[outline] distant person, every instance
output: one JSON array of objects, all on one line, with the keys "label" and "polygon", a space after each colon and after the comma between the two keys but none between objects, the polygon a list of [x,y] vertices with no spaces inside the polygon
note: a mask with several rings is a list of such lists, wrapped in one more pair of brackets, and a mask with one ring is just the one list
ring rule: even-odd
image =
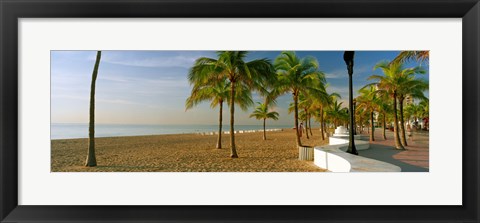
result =
[{"label": "distant person", "polygon": [[298,130],[299,136],[300,137],[302,137],[303,129],[303,123],[300,123]]}]

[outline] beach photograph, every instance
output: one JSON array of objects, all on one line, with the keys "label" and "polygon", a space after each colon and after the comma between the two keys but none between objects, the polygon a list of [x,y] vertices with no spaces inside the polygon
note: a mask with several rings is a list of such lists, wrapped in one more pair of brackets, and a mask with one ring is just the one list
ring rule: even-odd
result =
[{"label": "beach photograph", "polygon": [[253,50],[249,51],[119,50],[52,50],[50,54],[51,80],[51,118],[50,125],[51,147],[51,172],[429,172],[429,50],[407,51],[398,50],[384,51],[271,51]]}]

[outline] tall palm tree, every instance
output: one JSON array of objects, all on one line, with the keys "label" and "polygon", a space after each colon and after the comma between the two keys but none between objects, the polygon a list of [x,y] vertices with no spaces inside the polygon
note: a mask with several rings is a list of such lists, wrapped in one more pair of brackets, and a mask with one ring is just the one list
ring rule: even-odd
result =
[{"label": "tall palm tree", "polygon": [[[222,138],[223,102],[230,102],[230,82],[225,79],[207,81],[207,83],[189,83],[194,85],[192,89],[190,97],[188,97],[185,104],[186,110],[190,109],[204,101],[211,101],[210,106],[212,108],[219,106],[219,122],[217,143],[216,148],[221,150],[222,146]],[[246,111],[253,103],[250,92],[246,89],[237,90],[237,100],[236,104],[243,110]]]},{"label": "tall palm tree", "polygon": [[223,102],[229,100],[229,83],[221,80],[217,82],[212,84],[194,83],[194,87],[192,89],[190,97],[188,97],[185,104],[186,110],[193,108],[196,105],[203,101],[211,100],[210,108],[215,108],[218,104],[219,108],[219,126],[217,143],[216,148],[221,150],[222,146],[222,124]]},{"label": "tall palm tree", "polygon": [[316,58],[307,56],[308,57],[300,58],[294,52],[288,51],[287,52],[283,52],[275,59],[274,64],[278,77],[277,85],[275,89],[281,94],[289,92],[292,94],[294,105],[294,124],[297,129],[296,134],[296,142],[297,146],[302,146],[298,130],[299,123],[298,122],[298,100],[300,93],[307,95],[315,93],[315,87],[325,83],[325,74],[318,70],[319,64]]},{"label": "tall palm tree", "polygon": [[411,60],[417,60],[415,61],[421,62],[428,61],[429,59],[429,51],[401,51],[397,56],[392,62],[395,63],[404,63]]},{"label": "tall palm tree", "polygon": [[256,107],[254,111],[250,116],[250,118],[254,117],[258,120],[263,120],[263,140],[266,140],[266,119],[269,119],[278,120],[279,114],[278,112],[273,111],[269,112],[269,109],[267,104],[258,102],[258,106]]},{"label": "tall palm tree", "polygon": [[90,96],[89,129],[89,144],[88,153],[86,161],[85,166],[89,167],[93,167],[97,166],[96,158],[95,153],[95,89],[97,76],[100,62],[101,58],[101,51],[97,51],[96,60],[93,71],[92,75],[91,88]]},{"label": "tall palm tree", "polygon": [[358,104],[357,108],[363,108],[367,111],[369,112],[370,120],[369,125],[370,123],[370,141],[375,141],[374,132],[375,131],[374,124],[374,113],[377,108],[378,100],[377,91],[375,86],[369,85],[364,87],[359,90],[360,96],[358,96],[356,100]]},{"label": "tall palm tree", "polygon": [[218,59],[204,57],[197,59],[194,65],[190,70],[188,78],[191,83],[199,82],[204,83],[210,80],[217,78],[217,79],[226,78],[230,83],[230,130],[231,158],[238,158],[235,144],[234,119],[236,95],[236,89],[244,89],[259,90],[263,88],[261,86],[275,78],[274,70],[272,65],[267,58],[253,60],[248,62],[245,61],[248,52],[244,51],[218,51],[217,53]]},{"label": "tall palm tree", "polygon": [[[426,99],[423,92],[428,89],[428,82],[423,79],[416,79],[414,74],[407,74],[410,75],[404,78],[406,79],[401,86],[398,95],[399,101],[400,113],[401,131],[402,129],[401,138],[402,142],[404,146],[407,146],[406,134],[405,127],[403,106],[404,108],[404,101],[407,97],[412,98],[422,99]],[[424,73],[424,71],[420,69],[419,73]]]},{"label": "tall palm tree", "polygon": [[403,63],[391,63],[387,61],[382,61],[375,66],[374,69],[381,69],[384,75],[373,75],[368,78],[370,80],[375,80],[378,82],[369,84],[370,85],[376,85],[379,89],[379,91],[383,91],[383,93],[388,94],[393,100],[394,126],[394,139],[396,148],[404,150],[404,147],[400,141],[399,126],[399,122],[397,105],[399,96],[405,92],[405,86],[407,86],[412,79],[415,74],[425,72],[420,67],[410,68],[403,68]]},{"label": "tall palm tree", "polygon": [[395,148],[403,150],[406,148],[404,148],[400,141],[399,132],[397,106],[397,98],[399,81],[399,77],[398,73],[400,73],[402,69],[401,63],[388,63],[386,60],[377,64],[374,68],[374,70],[380,68],[383,72],[385,76],[377,75],[373,75],[368,78],[368,80],[375,80],[379,81],[370,85],[376,85],[381,93],[388,95],[393,101],[394,130],[394,136]]}]

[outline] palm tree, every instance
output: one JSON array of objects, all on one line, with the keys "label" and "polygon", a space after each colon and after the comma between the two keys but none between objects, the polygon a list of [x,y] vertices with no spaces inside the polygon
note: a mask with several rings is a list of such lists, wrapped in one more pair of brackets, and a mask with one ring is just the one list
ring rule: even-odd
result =
[{"label": "palm tree", "polygon": [[382,125],[383,129],[382,134],[383,139],[385,140],[387,139],[386,134],[386,126],[387,114],[391,114],[392,112],[392,104],[388,102],[388,95],[379,95],[380,98],[378,99],[381,99],[377,101],[377,107],[382,118]]},{"label": "palm tree", "polygon": [[325,84],[325,75],[318,70],[319,66],[317,59],[309,56],[300,59],[294,52],[288,51],[286,52],[282,52],[275,60],[274,65],[277,72],[278,78],[277,86],[274,88],[281,94],[291,92],[293,96],[294,108],[294,122],[296,130],[296,142],[297,146],[302,146],[298,130],[298,113],[298,100],[300,93],[307,95],[315,93],[315,87]]},{"label": "palm tree", "polygon": [[210,85],[202,84],[198,83],[194,83],[194,87],[192,89],[190,98],[188,97],[185,104],[186,110],[190,109],[199,103],[206,100],[211,100],[210,108],[214,108],[219,104],[219,123],[218,138],[216,148],[221,150],[222,146],[222,124],[223,102],[229,98],[229,84],[224,81],[219,81]]},{"label": "palm tree", "polygon": [[[420,109],[419,113],[419,117],[423,118],[422,119],[423,121],[426,117],[428,120],[429,116],[429,100],[427,99],[423,99],[419,104]],[[424,128],[429,130],[428,121],[424,123]]]},{"label": "palm tree", "polygon": [[274,111],[270,112],[269,111],[268,106],[267,104],[258,102],[258,106],[256,107],[254,112],[250,115],[250,118],[254,117],[258,120],[263,120],[263,140],[266,140],[266,119],[269,119],[278,120],[279,114],[279,113]]},{"label": "palm tree", "polygon": [[364,87],[359,90],[360,96],[358,96],[356,100],[358,104],[357,108],[364,108],[369,112],[370,120],[370,126],[371,130],[369,131],[370,135],[370,141],[375,141],[374,134],[375,129],[374,126],[374,118],[373,120],[375,110],[377,109],[378,100],[377,91],[375,87],[376,86],[369,85]]},{"label": "palm tree", "polygon": [[422,118],[429,117],[429,99],[427,98],[428,99],[421,100],[419,104],[418,104],[420,108],[419,115]]},{"label": "palm tree", "polygon": [[426,98],[422,100],[421,100],[419,104],[418,104],[420,108],[420,110],[419,115],[423,117],[421,118],[428,117],[429,115],[429,100],[430,99]]},{"label": "palm tree", "polygon": [[230,83],[230,130],[231,158],[238,158],[235,144],[234,123],[235,103],[237,94],[235,89],[243,89],[260,90],[262,85],[271,81],[275,78],[273,66],[267,58],[253,60],[248,62],[245,61],[248,52],[244,51],[218,51],[217,53],[218,59],[203,57],[196,60],[194,65],[190,70],[188,77],[190,83],[194,83],[198,82],[203,83],[213,79],[219,79],[226,78]]},{"label": "palm tree", "polygon": [[335,93],[328,94],[327,90],[325,89],[329,86],[327,85],[326,85],[321,93],[314,96],[315,97],[313,103],[312,108],[318,112],[315,112],[317,121],[320,123],[320,128],[322,140],[325,140],[324,134],[326,125],[325,124],[325,108],[327,108],[332,105],[334,101],[338,98],[342,98],[341,97],[338,93],[333,92]]},{"label": "palm tree", "polygon": [[[219,126],[217,143],[216,148],[221,150],[222,146],[222,126],[223,102],[230,102],[230,83],[224,78],[223,80],[211,81],[204,83],[189,83],[194,85],[192,89],[190,97],[188,97],[185,104],[186,110],[190,109],[202,102],[211,100],[210,108],[214,108],[219,106]],[[237,104],[242,110],[246,111],[253,103],[250,92],[246,89],[237,90]]]},{"label": "palm tree", "polygon": [[397,57],[391,62],[396,63],[404,63],[413,59],[419,62],[429,61],[429,51],[401,51]]},{"label": "palm tree", "polygon": [[377,86],[382,93],[389,95],[389,97],[393,99],[394,129],[394,140],[396,149],[405,149],[400,141],[399,135],[397,109],[397,98],[399,81],[399,77],[398,73],[402,71],[401,63],[389,63],[385,61],[377,64],[374,68],[375,69],[381,68],[385,76],[373,75],[368,78],[368,80],[377,80],[378,82],[373,84]]},{"label": "palm tree", "polygon": [[[368,119],[369,121],[370,116],[370,112],[364,107],[358,106],[355,111],[355,122],[356,126],[359,126],[360,128],[358,132],[361,134],[363,133],[363,125],[365,124],[369,124]],[[368,127],[367,129],[368,133],[369,133]]]},{"label": "palm tree", "polygon": [[368,80],[376,80],[379,82],[368,84],[371,85],[376,85],[382,93],[389,95],[393,100],[394,126],[394,134],[395,148],[404,150],[405,149],[400,140],[399,131],[397,101],[399,96],[405,92],[404,87],[408,85],[409,81],[411,81],[413,75],[423,72],[422,68],[417,67],[413,68],[403,68],[403,63],[391,63],[387,61],[384,61],[377,64],[374,69],[380,68],[384,74],[384,76],[378,75],[373,75],[368,78]]},{"label": "palm tree", "polygon": [[404,117],[410,124],[411,122],[412,117],[414,121],[412,122],[416,122],[417,121],[421,111],[421,106],[417,104],[411,103],[413,104],[407,104],[409,105],[405,106],[404,113]]},{"label": "palm tree", "polygon": [[95,152],[95,88],[99,65],[101,58],[101,51],[97,51],[96,60],[93,71],[92,75],[91,90],[90,97],[90,101],[89,134],[89,144],[88,153],[86,161],[85,166],[89,167],[93,167],[97,166]]},{"label": "palm tree", "polygon": [[[416,79],[413,75],[416,73],[411,73],[403,73],[403,75],[406,75],[402,84],[399,89],[398,94],[400,113],[401,135],[402,145],[407,146],[406,134],[405,127],[403,106],[404,108],[404,101],[407,97],[412,98],[426,99],[423,92],[428,89],[428,82],[423,79]],[[425,72],[422,70],[418,70],[417,73],[423,74]],[[411,71],[414,72],[416,71]]]},{"label": "palm tree", "polygon": [[[298,99],[298,108],[302,110],[298,114],[300,120],[302,120],[301,122],[305,121],[305,125],[306,138],[309,139],[309,123],[311,108],[313,102],[311,97],[306,96],[302,93],[300,93]],[[288,114],[292,113],[295,109],[295,105],[293,102],[289,104]],[[310,126],[310,134],[311,132],[311,124]]]},{"label": "palm tree", "polygon": [[308,125],[309,127],[308,128],[311,136],[313,136],[312,127],[311,121],[313,109],[312,106],[309,106],[307,111],[305,112],[307,113]]},{"label": "palm tree", "polygon": [[334,127],[336,129],[340,121],[341,122],[345,121],[345,117],[349,118],[348,117],[348,109],[342,107],[343,102],[338,103],[338,102],[336,99],[327,109],[326,111],[327,117],[333,121]]}]

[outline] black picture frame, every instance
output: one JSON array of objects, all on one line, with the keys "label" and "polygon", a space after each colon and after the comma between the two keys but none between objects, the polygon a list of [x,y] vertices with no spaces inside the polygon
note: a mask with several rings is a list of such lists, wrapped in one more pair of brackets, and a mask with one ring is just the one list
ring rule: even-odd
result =
[{"label": "black picture frame", "polygon": [[[478,141],[479,113],[478,109],[479,83],[479,33],[480,6],[477,0],[312,0],[257,0],[145,0],[141,1],[129,0],[110,1],[78,0],[0,0],[0,66],[1,70],[0,81],[0,155],[0,222],[196,222],[388,222],[479,222],[479,146]],[[219,18],[229,17],[274,18],[281,17],[294,18],[298,17],[307,18],[319,17],[350,18],[462,18],[463,77],[453,76],[451,78],[462,78],[463,110],[463,177],[463,205],[459,206],[285,206],[142,206],[34,206],[18,205],[18,74],[18,18],[75,18],[77,17],[88,18],[208,17]],[[227,194],[224,196],[235,196],[235,194]]]}]

